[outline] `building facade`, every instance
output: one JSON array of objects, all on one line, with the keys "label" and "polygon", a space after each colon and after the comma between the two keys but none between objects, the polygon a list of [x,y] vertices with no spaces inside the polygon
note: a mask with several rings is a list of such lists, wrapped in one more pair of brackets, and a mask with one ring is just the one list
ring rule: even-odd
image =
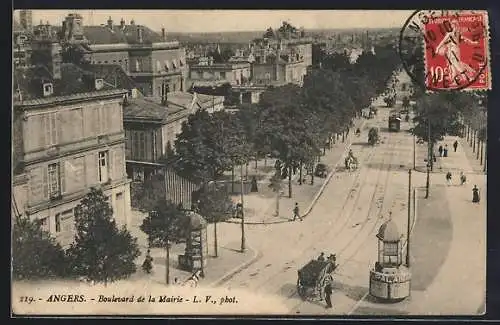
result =
[{"label": "building facade", "polygon": [[122,108],[123,97],[129,92],[124,89],[118,89],[107,83],[101,78],[96,78],[94,72],[88,72],[75,65],[61,63],[60,53],[57,53],[57,41],[46,37],[33,40],[33,65],[28,68],[19,68],[14,71],[13,128],[12,138],[13,154],[12,166],[13,170],[13,215],[27,215],[32,219],[41,220],[43,227],[52,233],[65,248],[74,240],[74,208],[87,193],[91,187],[101,188],[109,199],[117,224],[128,226],[130,222],[130,182],[127,178],[125,167],[125,135],[123,127]]},{"label": "building facade", "polygon": [[110,16],[106,24],[98,26],[84,26],[81,16],[72,14],[67,16],[63,28],[66,32],[62,33],[64,39],[70,42],[79,42],[83,39],[87,42],[91,51],[90,60],[92,64],[116,64],[121,66],[137,86],[139,91],[146,96],[161,96],[161,85],[166,82],[169,86],[169,91],[184,91],[186,87],[186,80],[188,73],[185,49],[176,41],[167,41],[164,28],[161,35],[142,25],[136,24],[133,20],[128,24],[122,19],[119,24],[115,24]]},{"label": "building facade", "polygon": [[195,84],[198,82],[204,82],[211,81],[227,83],[233,86],[248,84],[251,79],[251,64],[248,62],[238,62],[216,63],[213,62],[213,58],[209,57],[204,57],[199,60],[198,64],[192,65],[189,68],[189,80]]},{"label": "building facade", "polygon": [[14,164],[16,179],[21,188],[13,192],[26,191],[25,195],[16,194],[22,199],[16,204],[19,209],[34,219],[42,220],[42,224],[66,247],[73,241],[74,231],[74,208],[87,192],[90,187],[100,187],[109,198],[118,225],[128,225],[130,216],[130,191],[125,169],[125,151],[121,101],[125,92],[121,90],[110,90],[93,92],[71,96],[58,96],[47,98],[14,102]]}]

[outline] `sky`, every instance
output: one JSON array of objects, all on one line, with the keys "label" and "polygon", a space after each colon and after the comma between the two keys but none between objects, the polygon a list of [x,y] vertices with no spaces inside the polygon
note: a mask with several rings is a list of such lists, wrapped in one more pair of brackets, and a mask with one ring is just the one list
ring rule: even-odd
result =
[{"label": "sky", "polygon": [[162,28],[172,32],[210,32],[233,31],[262,31],[269,27],[278,28],[282,21],[287,21],[297,27],[304,27],[305,29],[368,28],[402,27],[413,11],[403,10],[302,10],[33,10],[33,25],[39,24],[40,20],[47,21],[54,25],[60,25],[67,13],[74,12],[81,14],[84,20],[84,25],[94,25],[105,24],[110,15],[116,25],[123,17],[128,24],[133,18],[137,24],[144,25],[158,32]]}]

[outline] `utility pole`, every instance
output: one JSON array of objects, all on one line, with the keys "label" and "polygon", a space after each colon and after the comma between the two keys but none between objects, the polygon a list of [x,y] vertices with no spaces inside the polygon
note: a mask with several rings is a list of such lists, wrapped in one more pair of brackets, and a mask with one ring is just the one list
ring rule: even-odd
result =
[{"label": "utility pole", "polygon": [[241,207],[241,253],[245,252],[246,248],[245,235],[245,228],[244,207],[244,192],[243,171],[243,163],[241,166],[241,176],[240,181],[241,189],[240,193]]},{"label": "utility pole", "polygon": [[408,212],[407,227],[406,258],[406,264],[409,269],[410,266],[410,242],[411,222],[411,205],[412,179],[412,171],[413,170],[409,169],[408,174],[409,174],[408,193]]}]

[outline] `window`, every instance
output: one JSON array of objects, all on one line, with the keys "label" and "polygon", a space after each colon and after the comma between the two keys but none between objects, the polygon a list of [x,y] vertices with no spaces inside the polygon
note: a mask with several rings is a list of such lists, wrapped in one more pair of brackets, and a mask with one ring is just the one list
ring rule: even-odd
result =
[{"label": "window", "polygon": [[98,172],[99,182],[104,183],[108,181],[109,180],[108,173],[108,152],[106,151],[102,151],[98,153]]},{"label": "window", "polygon": [[39,219],[40,225],[43,230],[48,231],[49,231],[49,226],[48,217],[43,218]]},{"label": "window", "polygon": [[139,140],[138,133],[136,132],[131,132],[132,140],[132,144],[133,146],[132,151],[132,155],[133,159],[134,159],[138,157],[139,149]]},{"label": "window", "polygon": [[226,79],[226,72],[222,71],[221,73],[220,71],[220,78],[222,79]]},{"label": "window", "polygon": [[56,232],[60,232],[61,230],[61,214],[59,213],[58,212],[55,216],[55,224]]},{"label": "window", "polygon": [[116,200],[119,200],[123,198],[123,192],[120,192],[116,194]]},{"label": "window", "polygon": [[142,132],[140,132],[139,135],[139,157],[142,159],[144,159],[146,155],[145,151],[146,147],[145,134]]},{"label": "window", "polygon": [[136,71],[140,71],[140,63],[139,59],[136,59],[135,62],[135,69]]},{"label": "window", "polygon": [[106,64],[109,62],[106,60],[103,62]]},{"label": "window", "polygon": [[266,80],[270,80],[271,78],[270,73],[266,72],[268,73],[265,73],[265,78]]},{"label": "window", "polygon": [[59,164],[57,163],[53,163],[48,165],[48,187],[49,197],[56,197],[60,195],[61,194],[60,185],[60,171]]},{"label": "window", "polygon": [[159,72],[163,69],[162,68],[160,61],[156,61],[156,67],[158,72]]},{"label": "window", "polygon": [[43,115],[43,128],[45,131],[45,145],[49,146],[58,144],[57,143],[57,127],[56,123],[57,117],[56,113],[50,113]]}]

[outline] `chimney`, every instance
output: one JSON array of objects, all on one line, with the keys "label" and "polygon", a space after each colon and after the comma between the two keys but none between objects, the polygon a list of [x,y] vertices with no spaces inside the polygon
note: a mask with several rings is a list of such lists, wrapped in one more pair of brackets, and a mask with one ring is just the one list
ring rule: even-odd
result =
[{"label": "chimney", "polygon": [[142,26],[138,26],[137,29],[137,35],[138,41],[139,43],[143,43],[143,35]]},{"label": "chimney", "polygon": [[113,28],[113,21],[111,17],[110,15],[107,21],[107,27],[111,29]]},{"label": "chimney", "polygon": [[165,28],[162,28],[161,32],[162,30],[162,40],[165,41],[166,41],[166,33]]},{"label": "chimney", "polygon": [[120,25],[121,29],[124,29],[125,26],[125,22],[123,18],[121,18]]}]

